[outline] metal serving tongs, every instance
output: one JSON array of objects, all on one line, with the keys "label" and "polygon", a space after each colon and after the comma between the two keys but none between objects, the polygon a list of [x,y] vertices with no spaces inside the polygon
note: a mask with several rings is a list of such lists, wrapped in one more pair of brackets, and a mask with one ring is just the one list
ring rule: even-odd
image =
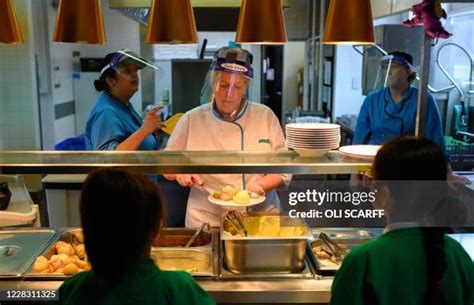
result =
[{"label": "metal serving tongs", "polygon": [[232,210],[227,213],[225,217],[234,228],[236,229],[237,233],[241,233],[244,236],[248,236],[248,233],[243,223],[242,218],[242,214],[234,210]]},{"label": "metal serving tongs", "polygon": [[319,236],[320,240],[322,240],[323,243],[328,249],[335,258],[338,263],[342,262],[342,261],[344,257],[347,253],[347,251],[339,246],[339,245],[330,239],[325,233],[321,232]]},{"label": "metal serving tongs", "polygon": [[210,224],[208,223],[203,223],[199,229],[195,233],[191,238],[184,246],[185,247],[190,247],[198,237],[205,228],[207,228],[207,231],[210,231]]},{"label": "metal serving tongs", "polygon": [[67,236],[65,241],[69,243],[73,248],[76,254],[80,252],[80,250],[78,250],[78,246],[81,244],[82,244],[78,237],[73,233],[69,233]]}]

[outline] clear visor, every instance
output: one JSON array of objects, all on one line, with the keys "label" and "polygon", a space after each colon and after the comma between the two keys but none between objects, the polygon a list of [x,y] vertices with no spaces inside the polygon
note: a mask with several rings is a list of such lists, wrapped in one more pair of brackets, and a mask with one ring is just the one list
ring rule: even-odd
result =
[{"label": "clear visor", "polygon": [[235,116],[244,106],[247,100],[251,86],[251,78],[245,76],[241,74],[221,71],[213,71],[211,70],[206,77],[205,83],[201,92],[201,104],[213,102],[216,110],[225,117],[228,116]]},{"label": "clear visor", "polygon": [[402,69],[408,69],[413,71],[413,67],[408,63],[401,60],[391,55],[387,55],[382,58],[381,63],[377,71],[376,80],[373,88],[381,89],[379,88],[384,88],[389,86],[392,79],[397,72]]},{"label": "clear visor", "polygon": [[116,52],[109,65],[105,66],[102,70],[102,74],[106,69],[110,68],[114,69],[116,72],[128,80],[133,81],[139,78],[142,70],[146,74],[151,75],[157,67],[155,66],[149,61],[135,53],[127,49],[123,49]]}]

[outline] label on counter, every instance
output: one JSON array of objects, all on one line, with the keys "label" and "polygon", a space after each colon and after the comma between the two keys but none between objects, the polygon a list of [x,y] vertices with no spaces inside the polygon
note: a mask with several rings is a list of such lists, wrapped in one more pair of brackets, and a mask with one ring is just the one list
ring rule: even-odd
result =
[{"label": "label on counter", "polygon": [[0,290],[0,301],[34,301],[32,300],[41,301],[48,301],[59,300],[59,294],[57,290]]}]

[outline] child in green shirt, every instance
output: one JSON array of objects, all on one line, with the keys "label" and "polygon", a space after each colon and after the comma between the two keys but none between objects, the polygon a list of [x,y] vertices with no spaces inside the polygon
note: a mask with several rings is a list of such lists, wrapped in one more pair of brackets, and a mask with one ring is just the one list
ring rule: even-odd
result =
[{"label": "child in green shirt", "polygon": [[80,211],[83,229],[85,248],[92,267],[92,271],[79,273],[63,283],[59,290],[59,304],[71,305],[76,304],[101,305],[116,304],[167,304],[200,305],[215,304],[211,297],[186,272],[163,271],[158,268],[150,257],[151,245],[163,224],[164,212],[160,190],[158,186],[145,177],[111,169],[103,169],[92,173],[87,179],[82,190],[80,202]]},{"label": "child in green shirt", "polygon": [[[472,305],[474,301],[474,263],[459,243],[444,234],[449,230],[433,227],[421,227],[416,217],[412,218],[413,213],[406,213],[407,210],[418,212],[413,205],[424,206],[421,202],[407,200],[407,192],[410,196],[420,192],[417,188],[408,193],[408,189],[413,187],[415,180],[421,181],[426,180],[447,181],[447,164],[441,149],[430,140],[412,137],[399,137],[388,142],[378,151],[373,164],[373,176],[378,183],[379,199],[376,205],[384,209],[387,222],[384,234],[375,240],[353,249],[345,258],[333,281],[331,301],[331,305],[367,305],[371,304],[390,305],[439,305],[443,304],[458,305]],[[392,181],[406,181],[401,187]],[[440,190],[428,189],[424,194],[436,192]]]}]

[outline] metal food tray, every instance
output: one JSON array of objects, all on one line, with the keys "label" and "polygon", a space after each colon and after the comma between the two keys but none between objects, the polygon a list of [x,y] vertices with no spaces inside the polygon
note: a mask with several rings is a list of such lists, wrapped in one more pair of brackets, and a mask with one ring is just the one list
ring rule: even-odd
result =
[{"label": "metal food tray", "polygon": [[25,279],[46,280],[66,280],[74,275],[69,275],[57,273],[39,273],[33,271],[33,266],[35,261],[38,256],[46,256],[48,259],[53,255],[54,251],[54,246],[56,242],[61,241],[66,241],[66,237],[70,234],[76,232],[83,231],[79,228],[74,228],[70,229],[61,229],[57,234],[56,238],[52,239],[49,244],[42,252],[35,256],[30,266],[24,274]]},{"label": "metal food tray", "polygon": [[[180,248],[184,246],[193,236],[196,233],[197,229],[179,228],[164,228],[156,238],[152,245],[152,249],[169,248]],[[199,248],[206,249],[212,246],[212,232],[203,230],[197,238],[189,248],[195,249]]]},{"label": "metal food tray", "polygon": [[[156,264],[163,270],[180,271],[186,271],[195,276],[214,276],[213,269],[212,251],[198,250],[187,248],[156,248],[152,251],[151,255]],[[179,267],[175,267],[176,265],[180,265]]]},{"label": "metal food tray", "polygon": [[262,217],[266,216],[273,217],[279,217],[285,221],[295,222],[295,225],[299,225],[305,227],[306,231],[304,234],[296,236],[272,237],[248,236],[232,235],[224,230],[224,225],[225,219],[222,219],[220,229],[220,234],[221,240],[226,241],[235,241],[242,240],[246,241],[255,240],[257,241],[262,240],[282,240],[282,242],[285,240],[306,240],[313,237],[313,235],[305,220],[304,219],[292,218],[288,216],[276,214],[272,212],[268,213],[264,212],[249,212],[247,217]]},{"label": "metal food tray", "polygon": [[22,229],[20,230],[0,230],[0,278],[4,279],[11,278],[20,278],[24,273],[33,263],[38,255],[46,249],[52,240],[56,240],[58,232],[54,230],[46,229]]},{"label": "metal food tray", "polygon": [[[308,254],[304,256],[304,265],[302,270],[298,272],[276,272],[266,271],[253,272],[237,273],[229,271],[226,265],[224,255],[224,244],[222,241],[220,244],[221,246],[219,250],[222,254],[219,258],[219,279],[225,280],[246,279],[308,279],[316,277],[315,267],[312,262],[308,252]],[[306,252],[310,251],[307,248]]]},{"label": "metal food tray", "polygon": [[[224,230],[224,219],[223,219],[220,230],[223,245],[221,251],[223,257],[225,269],[233,273],[242,275],[247,274],[297,274],[302,272],[305,268],[305,256],[307,239],[312,237],[310,230],[305,221],[300,219],[291,219],[292,221],[299,221],[295,225],[302,226],[305,230],[304,234],[296,236],[275,237],[255,236],[233,236]],[[273,216],[285,219],[290,219],[290,217],[280,215],[260,213],[254,214],[250,213],[247,217]]]},{"label": "metal food tray", "polygon": [[[331,238],[335,242],[343,246],[349,251],[355,246],[365,243],[373,239],[375,237],[369,231],[356,229],[335,229],[331,228],[329,229],[312,229],[313,237],[307,241],[308,249],[308,254],[314,264],[316,269],[316,273],[323,275],[334,275],[341,265],[342,264],[336,264],[329,260],[320,260],[311,250],[322,242],[319,238],[319,234],[323,232]],[[322,261],[329,261],[332,263],[326,263]]]},{"label": "metal food tray", "polygon": [[337,240],[365,239],[370,240],[374,238],[374,235],[370,232],[366,230],[347,228],[321,228],[317,229],[312,227],[311,232],[313,238],[318,239],[321,232],[325,233],[328,237],[332,239]]},{"label": "metal food tray", "polygon": [[[200,236],[194,244],[198,243],[198,245],[185,248],[180,245],[187,242],[198,229],[176,228],[164,228],[160,234],[162,236],[174,236],[181,241],[174,246],[170,246],[152,247],[151,251],[151,255],[157,265],[163,270],[176,270],[171,267],[175,264],[181,264],[184,268],[177,268],[176,271],[185,271],[195,266],[198,270],[196,271],[191,271],[190,274],[197,277],[212,277],[217,275],[214,256],[217,255],[215,249],[215,245],[217,241],[216,235],[211,231],[202,231]],[[161,264],[157,262],[158,258],[162,260]],[[201,239],[203,242],[199,242]],[[162,265],[168,265],[165,267]]]}]

